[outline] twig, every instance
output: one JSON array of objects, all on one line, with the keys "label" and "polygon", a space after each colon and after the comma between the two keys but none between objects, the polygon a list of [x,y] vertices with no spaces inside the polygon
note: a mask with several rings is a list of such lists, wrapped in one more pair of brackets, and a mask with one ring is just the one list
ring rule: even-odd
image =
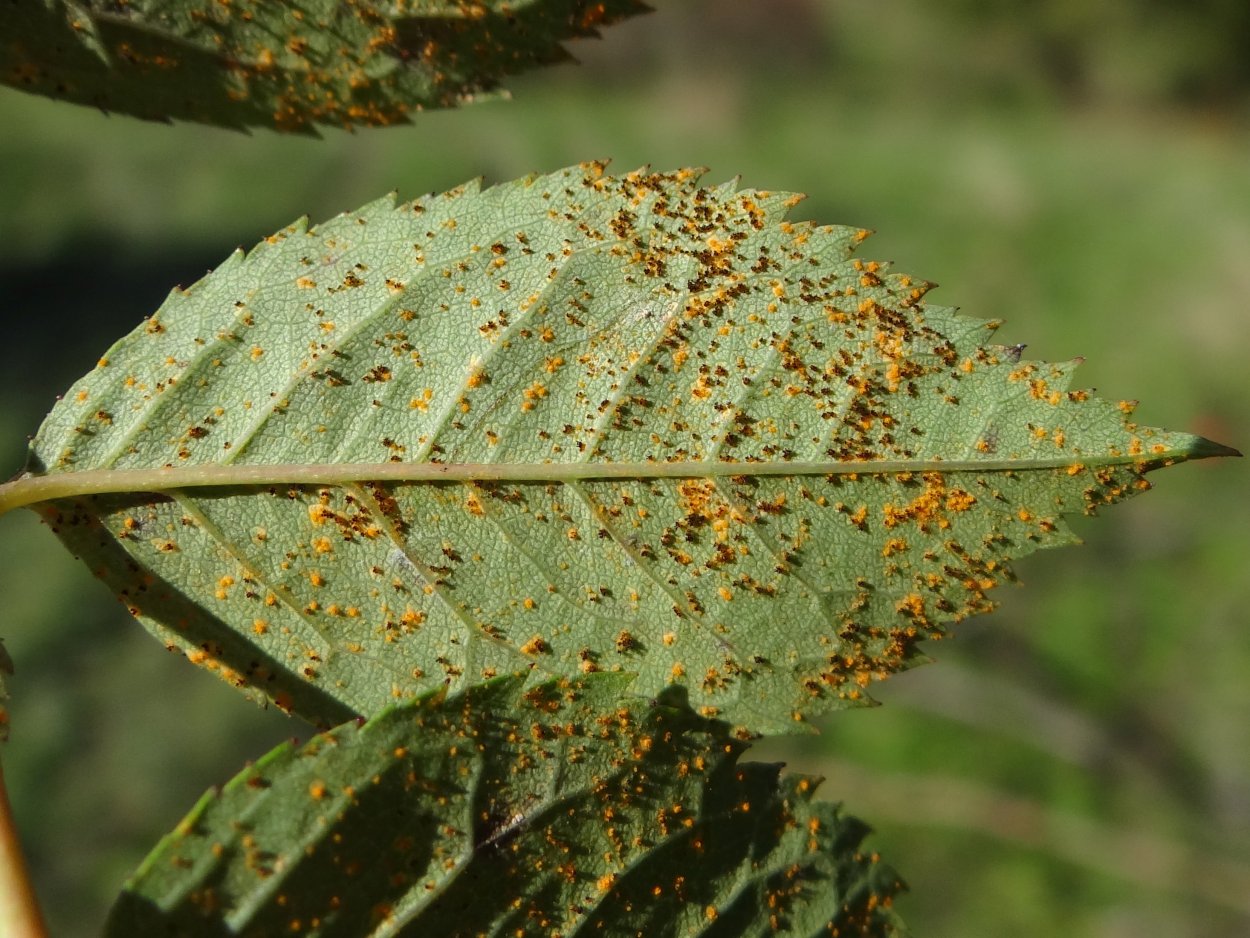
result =
[{"label": "twig", "polygon": [[13,822],[11,809],[3,775],[2,765],[0,765],[0,933],[11,938],[48,938],[48,933],[32,886]]}]

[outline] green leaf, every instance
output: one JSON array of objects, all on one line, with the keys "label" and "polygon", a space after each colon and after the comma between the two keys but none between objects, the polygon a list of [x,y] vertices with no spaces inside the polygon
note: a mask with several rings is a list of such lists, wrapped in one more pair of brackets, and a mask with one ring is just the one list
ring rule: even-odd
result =
[{"label": "green leaf", "polygon": [[1195,437],[1136,426],[1120,406],[1068,388],[1073,365],[1030,362],[991,341],[994,327],[924,303],[925,283],[850,256],[866,232],[785,222],[790,194],[699,187],[696,173],[604,175],[599,163],[480,191],[475,185],[397,206],[388,198],[312,229],[297,223],[172,296],[152,318],[116,345],[54,408],[32,443],[28,477],[0,489],[0,509],[34,501],[55,532],[99,574],[161,640],[243,689],[326,726],[376,712],[394,700],[531,668],[536,679],[602,670],[636,673],[639,694],[680,682],[703,712],[762,733],[788,730],[815,714],[865,701],[864,686],[917,661],[917,643],[982,610],[1018,556],[1075,540],[1062,519],[1147,488],[1144,472],[1178,461],[1230,451]]},{"label": "green leaf", "polygon": [[438,695],[388,710],[362,727],[348,723],[301,746],[282,746],[203,799],[128,882],[110,917],[108,935],[400,935],[602,934],[607,935],[898,934],[891,898],[903,887],[893,871],[859,849],[867,829],[831,804],[813,801],[816,779],[778,776],[778,766],[737,761],[745,745],[727,738],[724,727],[698,718],[676,700],[654,707],[621,697],[622,679],[599,674],[579,685],[545,685],[521,695],[521,680],[501,679],[444,699]]},{"label": "green leaf", "polygon": [[281,131],[312,133],[316,125],[350,126],[404,124],[416,110],[457,106],[490,95],[507,75],[571,58],[560,44],[567,39],[597,35],[596,28],[648,9],[640,0],[469,0],[429,0],[425,2],[308,0],[291,3],[142,0],[122,4],[88,0],[16,0],[0,7],[0,81],[20,89],[153,120],[186,120],[237,128],[268,126]]},{"label": "green leaf", "polygon": [[0,641],[0,742],[8,741],[9,729],[9,715],[7,702],[11,696],[7,686],[6,676],[12,676],[14,672],[13,662],[5,646]]}]

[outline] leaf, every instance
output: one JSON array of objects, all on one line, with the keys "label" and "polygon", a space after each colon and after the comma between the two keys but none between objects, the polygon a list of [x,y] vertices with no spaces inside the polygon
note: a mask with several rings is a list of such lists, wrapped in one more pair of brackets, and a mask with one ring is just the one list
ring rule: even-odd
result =
[{"label": "leaf", "polygon": [[7,686],[6,676],[12,676],[14,672],[14,666],[11,658],[5,646],[0,641],[0,742],[7,742],[9,733],[9,715],[7,702],[11,696]]},{"label": "leaf", "polygon": [[315,125],[377,126],[408,122],[413,111],[457,106],[490,95],[507,75],[571,58],[559,44],[567,39],[598,35],[595,28],[647,10],[639,0],[519,0],[428,0],[422,3],[324,0],[300,0],[294,3],[143,0],[122,4],[88,0],[15,0],[0,8],[0,80],[16,88],[152,120],[185,120],[236,128],[268,126],[281,131],[313,133]]},{"label": "leaf", "polygon": [[580,685],[549,685],[521,694],[519,679],[501,679],[444,699],[440,694],[388,710],[362,727],[348,723],[299,747],[284,745],[202,800],[128,882],[110,917],[108,935],[438,935],[563,934],[647,935],[897,934],[898,922],[889,905],[902,886],[893,871],[859,849],[867,829],[831,804],[812,801],[816,779],[778,776],[778,766],[737,761],[744,747],[673,700],[652,710],[638,700],[621,703],[622,679],[599,674]]},{"label": "leaf", "polygon": [[117,344],[54,408],[31,445],[29,476],[0,490],[0,508],[42,499],[41,515],[162,641],[239,687],[326,726],[376,712],[393,700],[528,669],[537,679],[600,670],[636,673],[638,694],[684,684],[696,708],[757,732],[787,731],[813,715],[866,700],[863,687],[916,661],[919,641],[985,609],[1017,556],[1075,541],[1062,519],[1147,488],[1144,472],[1178,461],[1231,451],[1195,437],[1136,426],[1120,406],[1068,388],[1073,365],[1030,362],[991,341],[994,327],[922,302],[926,284],[850,255],[867,233],[784,221],[790,194],[699,187],[696,173],[604,175],[599,163],[480,191],[473,185],[397,207],[387,198],[313,229],[296,223],[169,299],[151,319]]}]

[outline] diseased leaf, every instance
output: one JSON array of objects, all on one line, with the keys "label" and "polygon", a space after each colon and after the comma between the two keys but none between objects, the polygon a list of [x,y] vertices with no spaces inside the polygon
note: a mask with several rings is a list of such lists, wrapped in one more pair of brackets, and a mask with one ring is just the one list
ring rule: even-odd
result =
[{"label": "diseased leaf", "polygon": [[0,490],[0,507],[43,499],[42,516],[161,639],[239,687],[324,725],[375,712],[394,700],[531,668],[536,678],[602,670],[637,673],[639,694],[683,683],[697,708],[757,732],[782,732],[813,715],[864,700],[864,686],[916,661],[917,642],[987,608],[1015,557],[1075,540],[1062,519],[1147,488],[1144,472],[1181,460],[1231,451],[1194,437],[1136,426],[1120,406],[1068,388],[1073,365],[1031,362],[992,342],[993,326],[923,302],[926,284],[850,255],[866,232],[785,222],[790,194],[699,187],[696,173],[604,175],[599,163],[480,191],[473,185],[399,206],[386,199],[312,229],[295,224],[170,299],[59,401],[31,446],[29,477]]},{"label": "diseased leaf", "polygon": [[110,935],[455,935],[613,935],[898,934],[890,900],[902,888],[895,872],[859,850],[866,828],[831,804],[812,801],[816,779],[778,776],[778,766],[738,762],[743,746],[675,701],[655,707],[620,697],[627,683],[614,675],[598,675],[579,685],[547,685],[520,695],[521,680],[504,678],[445,699],[435,696],[386,711],[362,727],[348,723],[299,747],[283,746],[204,799],[144,863],[120,896],[109,922]]},{"label": "diseased leaf", "polygon": [[267,126],[282,131],[312,133],[316,124],[347,127],[404,124],[416,110],[457,106],[490,95],[507,75],[570,58],[560,44],[567,39],[597,35],[596,28],[648,9],[640,0],[425,0],[419,3],[406,0],[301,0],[293,3],[199,0],[137,0],[123,4],[96,0],[13,0],[0,6],[0,80],[16,88],[153,120],[186,120],[237,128]]}]

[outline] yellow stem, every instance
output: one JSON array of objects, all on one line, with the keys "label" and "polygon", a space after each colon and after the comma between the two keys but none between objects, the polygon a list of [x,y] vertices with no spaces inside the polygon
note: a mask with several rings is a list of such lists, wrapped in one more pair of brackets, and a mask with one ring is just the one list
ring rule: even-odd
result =
[{"label": "yellow stem", "polygon": [[0,933],[9,938],[48,938],[48,934],[29,875],[16,832],[2,770],[0,765]]}]

